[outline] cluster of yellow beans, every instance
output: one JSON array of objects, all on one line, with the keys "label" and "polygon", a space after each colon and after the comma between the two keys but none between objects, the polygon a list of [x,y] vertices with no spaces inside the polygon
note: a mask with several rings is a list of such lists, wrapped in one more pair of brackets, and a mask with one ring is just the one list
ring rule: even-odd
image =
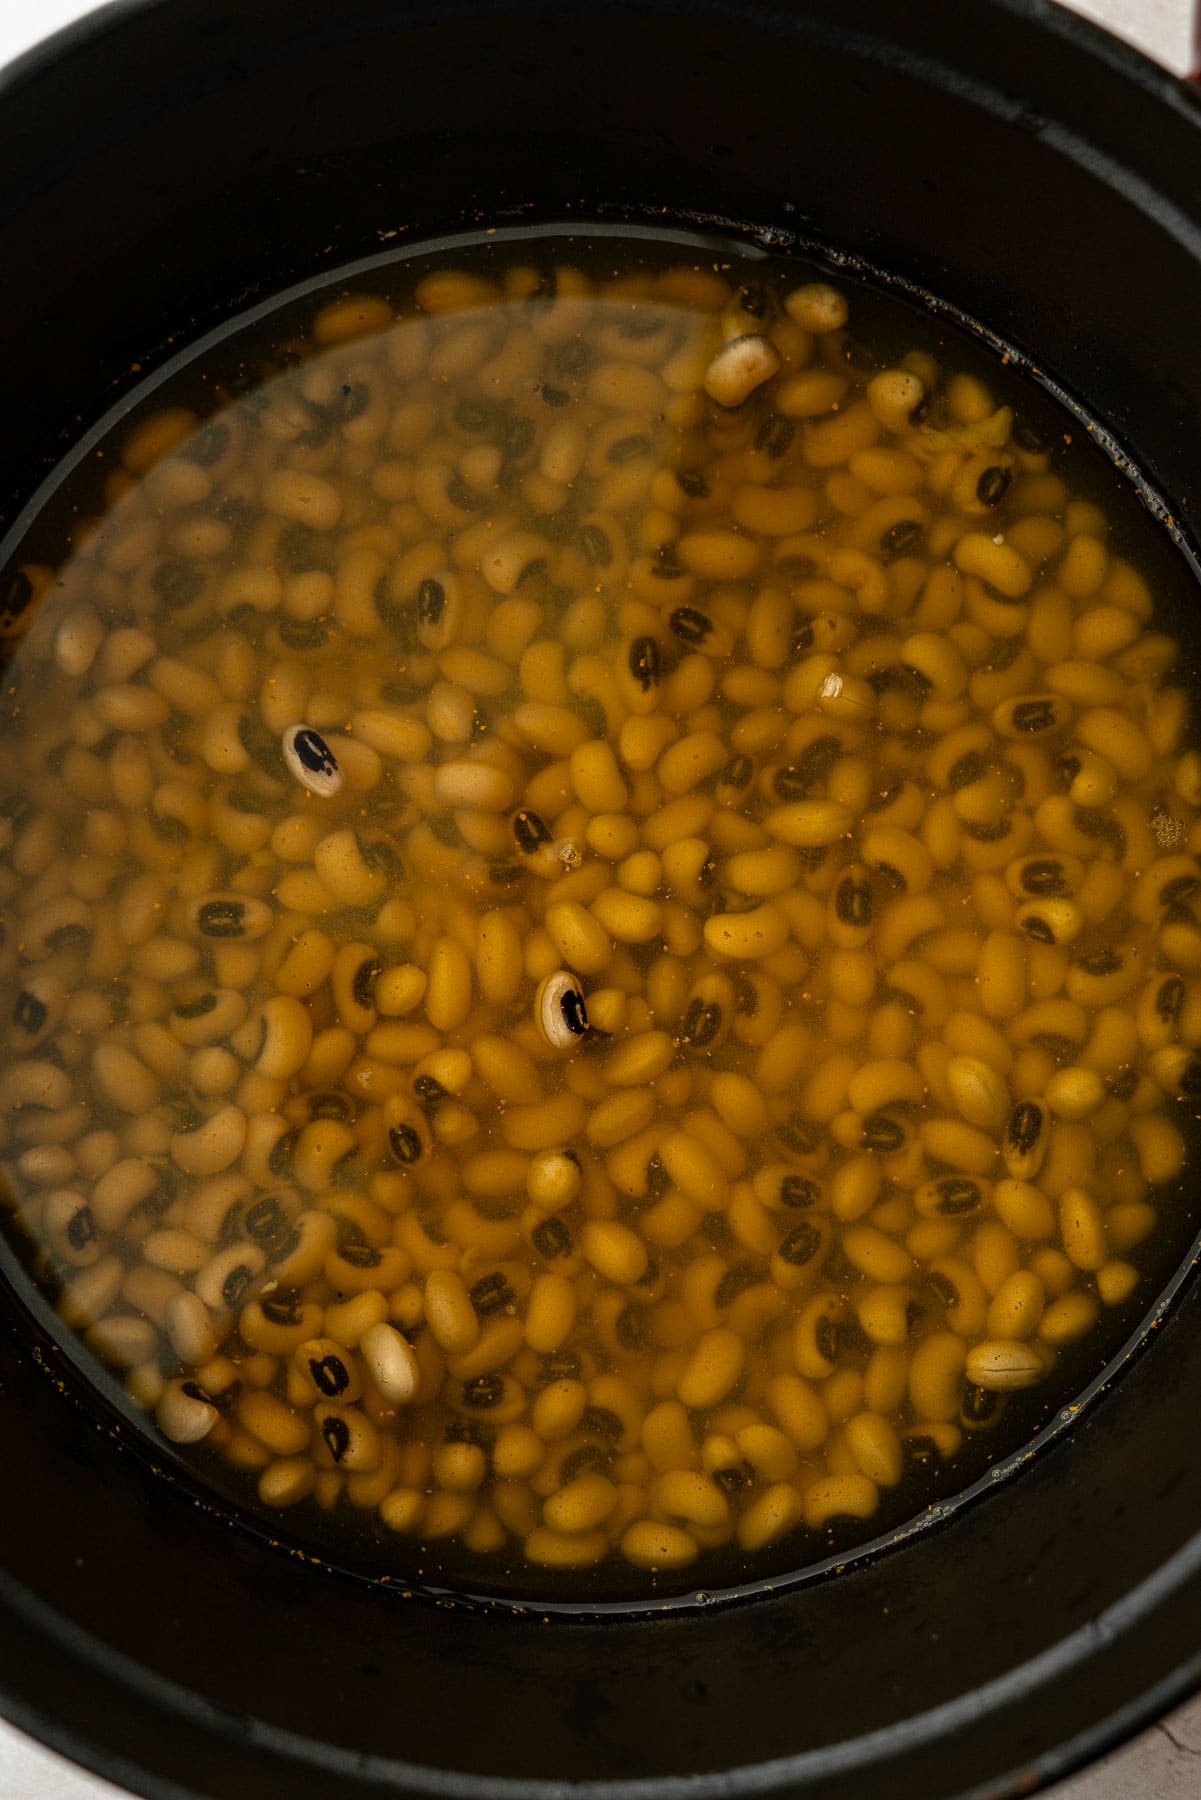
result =
[{"label": "cluster of yellow beans", "polygon": [[[26,568],[29,627],[4,696],[0,884],[6,1051],[0,1078],[0,1151],[62,1317],[177,1444],[203,1443],[248,1475],[264,1505],[373,1511],[393,1532],[564,1569],[618,1554],[648,1572],[677,1569],[724,1542],[755,1552],[797,1529],[868,1517],[915,1461],[937,1468],[1137,1288],[1136,1260],[1184,1154],[1169,1102],[1199,1091],[1201,769],[1144,578],[1108,546],[1104,513],[1069,492],[1048,450],[976,376],[941,369],[924,349],[884,366],[853,343],[839,292],[704,265],[592,278],[575,268],[427,272],[403,309],[357,294],[328,303],[282,374],[208,419],[166,409],[138,424],[63,569]],[[301,726],[329,753],[320,781],[285,748]]]}]

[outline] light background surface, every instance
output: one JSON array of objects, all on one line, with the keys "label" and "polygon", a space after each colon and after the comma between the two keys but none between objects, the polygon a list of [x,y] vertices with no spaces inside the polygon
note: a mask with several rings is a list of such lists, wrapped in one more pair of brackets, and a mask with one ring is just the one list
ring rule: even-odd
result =
[{"label": "light background surface", "polygon": [[[1201,1800],[1201,1695],[1107,1759],[1051,1791],[1046,1800]],[[0,1720],[0,1800],[123,1800],[125,1791],[77,1769]],[[1118,33],[1180,75],[1193,67],[1193,7],[1190,0],[1074,0],[1074,9]],[[0,66],[64,25],[94,9],[85,0],[0,0]]]}]

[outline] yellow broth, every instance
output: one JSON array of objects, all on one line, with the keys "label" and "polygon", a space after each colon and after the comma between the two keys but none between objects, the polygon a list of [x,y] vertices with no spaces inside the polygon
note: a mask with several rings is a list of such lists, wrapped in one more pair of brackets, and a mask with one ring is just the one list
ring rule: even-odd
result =
[{"label": "yellow broth", "polygon": [[1200,766],[1151,583],[1113,531],[1120,479],[1082,491],[1032,389],[911,313],[763,258],[537,242],[411,265],[314,298],[276,327],[273,370],[214,368],[205,410],[160,402],[101,447],[102,504],[74,524],[62,564],[26,562],[17,578],[25,633],[7,683],[3,775],[0,1140],[13,1217],[62,1320],[180,1453],[231,1469],[249,1504],[375,1538],[380,1566],[436,1564],[468,1587],[505,1565],[528,1594],[553,1597],[574,1570],[615,1569],[629,1592],[738,1554],[749,1572],[810,1561],[849,1519],[862,1539],[894,1492],[915,1510],[962,1485],[966,1441],[1003,1443],[1011,1395],[1060,1406],[1105,1359],[1193,1229],[1175,1197],[1201,1039]]}]

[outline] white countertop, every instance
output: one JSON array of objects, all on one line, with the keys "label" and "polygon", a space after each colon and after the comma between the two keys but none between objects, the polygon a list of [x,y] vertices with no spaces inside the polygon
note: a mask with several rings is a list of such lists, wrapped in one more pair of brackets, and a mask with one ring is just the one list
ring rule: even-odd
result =
[{"label": "white countertop", "polygon": [[[1046,1800],[1197,1800],[1201,1793],[1201,1700],[1199,1696],[1111,1756],[1049,1792]],[[0,1800],[123,1800],[125,1791],[75,1768],[0,1719]],[[1073,0],[1074,9],[1131,41],[1179,74],[1188,73],[1193,65],[1193,8],[1190,0]],[[93,9],[89,0],[0,0],[0,66],[50,32]]]}]

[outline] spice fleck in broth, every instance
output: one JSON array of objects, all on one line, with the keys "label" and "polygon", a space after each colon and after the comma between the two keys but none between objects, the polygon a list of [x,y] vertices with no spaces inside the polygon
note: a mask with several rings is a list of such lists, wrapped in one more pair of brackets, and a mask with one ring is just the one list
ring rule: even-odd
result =
[{"label": "spice fleck in broth", "polygon": [[1130,498],[1063,456],[1075,420],[919,315],[762,257],[544,242],[410,264],[306,303],[276,327],[273,370],[233,384],[217,369],[203,411],[160,403],[103,445],[104,506],[76,524],[62,565],[22,564],[25,633],[6,687],[0,1132],[13,1212],[61,1318],[168,1440],[272,1513],[326,1519],[389,1566],[436,1567],[469,1586],[506,1566],[530,1595],[554,1596],[573,1570],[608,1570],[627,1593],[716,1567],[794,1567],[956,1489],[1099,1371],[1192,1234],[1174,1187],[1201,1078],[1200,763],[1149,578],[1128,554]]}]

